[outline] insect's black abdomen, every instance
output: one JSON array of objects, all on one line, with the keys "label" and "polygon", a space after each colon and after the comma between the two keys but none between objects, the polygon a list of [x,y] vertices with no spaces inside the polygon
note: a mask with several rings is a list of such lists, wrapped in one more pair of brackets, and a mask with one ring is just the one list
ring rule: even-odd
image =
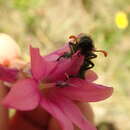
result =
[{"label": "insect's black abdomen", "polygon": [[87,36],[82,36],[80,39],[79,43],[78,44],[78,48],[81,52],[81,54],[86,55],[87,55],[87,51],[88,53],[91,52],[94,47],[93,42],[91,38]]}]

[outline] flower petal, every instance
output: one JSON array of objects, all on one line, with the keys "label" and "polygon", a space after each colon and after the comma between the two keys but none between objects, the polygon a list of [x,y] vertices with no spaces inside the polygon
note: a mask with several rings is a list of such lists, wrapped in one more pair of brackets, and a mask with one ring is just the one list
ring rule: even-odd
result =
[{"label": "flower petal", "polygon": [[44,97],[41,99],[41,103],[40,103],[43,108],[48,112],[56,119],[59,121],[62,128],[62,130],[73,130],[73,126],[70,120],[64,115],[62,111],[57,105],[58,104],[55,104],[48,99]]},{"label": "flower petal", "polygon": [[59,89],[55,90],[55,93],[60,93],[68,97],[73,100],[76,100],[84,102],[94,102],[98,101],[103,100],[111,96],[113,91],[113,88],[112,87],[108,87],[101,85],[89,82],[86,81],[78,78],[73,78],[68,81],[68,84],[70,84],[70,86],[62,88],[57,88]]},{"label": "flower petal", "polygon": [[83,62],[84,57],[83,56],[79,56],[76,54],[77,55],[73,55],[72,58],[63,58],[58,61],[57,60],[57,65],[55,69],[51,73],[48,77],[49,81],[53,82],[59,80],[65,80],[67,77],[67,75],[76,75],[78,72]]},{"label": "flower petal", "polygon": [[16,83],[11,89],[10,91],[2,102],[4,105],[8,107],[13,108],[20,110],[31,110],[37,107],[39,103],[40,97],[40,95],[37,89],[37,84],[34,80],[30,79],[24,79],[26,80],[21,80]]},{"label": "flower petal", "polygon": [[11,69],[0,65],[0,80],[7,81],[8,82],[12,82],[16,80],[17,78],[18,70],[16,69]]},{"label": "flower petal", "polygon": [[61,95],[55,95],[55,97],[53,97],[54,102],[56,102],[56,103],[61,109],[70,120],[77,126],[82,130],[96,130],[96,129],[90,122],[86,120],[84,116],[81,112],[79,108],[70,100],[66,98]]},{"label": "flower petal", "polygon": [[56,63],[50,62],[46,60],[40,55],[39,50],[38,48],[34,48],[30,47],[31,62],[31,70],[34,78],[38,80],[44,79],[46,76],[47,78],[47,76],[50,72],[51,70],[55,68]]},{"label": "flower petal", "polygon": [[91,82],[97,80],[98,76],[97,75],[94,71],[90,70],[87,70],[85,74],[85,77],[86,81],[90,81]]},{"label": "flower petal", "polygon": [[46,56],[44,56],[45,59],[51,61],[55,61],[61,56],[65,53],[70,51],[70,49],[68,43],[66,43],[64,47],[57,50],[53,52]]}]

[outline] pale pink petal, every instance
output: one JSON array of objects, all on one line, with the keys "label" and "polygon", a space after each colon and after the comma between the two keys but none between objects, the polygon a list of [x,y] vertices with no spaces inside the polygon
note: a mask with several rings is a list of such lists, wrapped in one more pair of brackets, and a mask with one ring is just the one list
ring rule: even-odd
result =
[{"label": "pale pink petal", "polygon": [[103,100],[111,96],[113,91],[113,88],[112,87],[108,87],[101,85],[85,81],[86,80],[82,80],[78,78],[73,78],[68,82],[70,85],[70,86],[62,88],[59,88],[55,90],[55,93],[60,93],[73,100],[76,100],[84,102],[94,102],[98,101]]},{"label": "pale pink petal", "polygon": [[74,130],[73,127],[73,126],[70,120],[64,115],[62,110],[56,105],[58,104],[55,104],[47,98],[45,97],[44,96],[41,100],[41,103],[40,103],[43,108],[48,112],[56,119],[58,120],[60,124],[62,129],[60,130]]},{"label": "pale pink petal", "polygon": [[57,61],[57,65],[55,69],[52,71],[48,77],[49,81],[53,82],[59,80],[63,80],[67,79],[67,76],[70,75],[76,75],[78,72],[80,68],[82,63],[83,63],[83,59],[84,59],[82,56],[74,55],[73,54],[72,58],[67,58],[59,59],[61,60]]},{"label": "pale pink petal", "polygon": [[46,60],[41,56],[38,48],[34,48],[30,47],[31,62],[31,70],[34,78],[38,80],[40,80],[46,78],[49,73],[55,68],[56,64],[57,63],[50,62]]},{"label": "pale pink petal", "polygon": [[61,56],[65,53],[70,51],[70,49],[68,45],[68,43],[66,43],[64,47],[57,50],[53,52],[46,56],[44,56],[45,59],[49,61],[55,61]]},{"label": "pale pink petal", "polygon": [[52,99],[60,108],[71,121],[82,130],[96,130],[96,126],[95,128],[88,120],[86,120],[85,116],[81,113],[80,109],[70,100],[66,98],[61,95],[55,95],[54,97],[52,96],[53,99]]},{"label": "pale pink petal", "polygon": [[56,61],[59,57],[59,55],[53,54],[54,55],[49,55],[44,57],[45,60],[50,61]]},{"label": "pale pink petal", "polygon": [[22,80],[18,81],[14,86],[13,85],[10,91],[4,99],[2,103],[6,106],[10,108],[14,108],[18,110],[31,110],[37,107],[39,103],[40,97],[39,90],[38,92],[37,84],[34,80],[30,79],[24,79],[26,80]]},{"label": "pale pink petal", "polygon": [[12,69],[5,67],[1,65],[0,66],[0,80],[6,81],[9,82],[14,82],[17,78],[18,70],[16,69]]},{"label": "pale pink petal", "polygon": [[90,70],[87,70],[85,74],[85,78],[86,80],[91,82],[97,80],[98,76],[97,75],[94,71]]}]

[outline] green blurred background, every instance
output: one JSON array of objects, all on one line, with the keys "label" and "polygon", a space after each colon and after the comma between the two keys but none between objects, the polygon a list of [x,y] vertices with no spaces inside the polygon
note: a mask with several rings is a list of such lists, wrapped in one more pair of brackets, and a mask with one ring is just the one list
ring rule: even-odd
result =
[{"label": "green blurred background", "polygon": [[[95,66],[94,70],[96,71],[99,76],[98,82],[110,86],[114,86],[114,93],[112,97],[102,102],[96,103],[92,103],[94,110],[96,118],[96,124],[101,126],[100,123],[102,123],[102,127],[99,128],[99,130],[113,130],[111,124],[115,126],[116,130],[130,130],[130,86],[129,88],[130,80],[130,26],[128,23],[130,20],[130,0],[66,0],[0,0],[0,32],[6,33],[13,37],[21,47],[22,51],[22,55],[24,55],[24,59],[28,61],[28,45],[31,44],[36,47],[40,47],[44,55],[62,46],[67,40],[70,35],[76,35],[82,32],[86,33],[92,37],[94,41],[96,48],[103,49],[107,51],[109,55],[105,58],[99,54],[98,58],[94,60]],[[124,17],[119,16],[119,23],[114,20],[123,12]],[[109,129],[105,127],[106,123],[110,127]]]}]

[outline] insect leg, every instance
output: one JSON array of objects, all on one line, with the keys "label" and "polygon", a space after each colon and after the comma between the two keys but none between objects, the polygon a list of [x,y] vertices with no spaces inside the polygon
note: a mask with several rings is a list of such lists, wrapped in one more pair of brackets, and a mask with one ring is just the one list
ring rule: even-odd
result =
[{"label": "insect leg", "polygon": [[94,67],[94,63],[91,61],[89,60],[87,61],[89,65],[87,68],[88,69],[90,69]]},{"label": "insect leg", "polygon": [[59,57],[58,57],[57,61],[58,61],[62,58],[68,58],[70,54],[66,52],[64,54]]},{"label": "insect leg", "polygon": [[74,43],[70,42],[69,43],[70,53],[73,55],[75,53],[74,48],[75,47]]},{"label": "insect leg", "polygon": [[89,55],[88,59],[93,59],[97,57],[97,55],[93,53],[90,54],[92,55]]}]

